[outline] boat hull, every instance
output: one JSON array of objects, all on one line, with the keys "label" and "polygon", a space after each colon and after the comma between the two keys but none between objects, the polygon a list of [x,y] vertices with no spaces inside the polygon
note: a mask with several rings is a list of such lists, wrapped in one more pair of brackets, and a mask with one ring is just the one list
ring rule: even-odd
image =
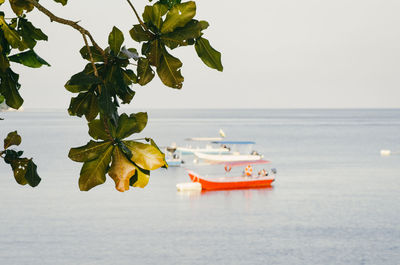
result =
[{"label": "boat hull", "polygon": [[207,154],[199,152],[195,152],[194,155],[199,158],[205,161],[212,162],[229,162],[248,161],[254,161],[261,160],[263,156],[257,155],[244,155],[224,154],[217,154],[219,155],[211,154]]},{"label": "boat hull", "polygon": [[276,179],[272,177],[241,177],[243,176],[237,177],[225,177],[213,179],[209,178],[204,178],[191,171],[188,172],[190,179],[194,182],[199,182],[202,186],[202,190],[213,190],[236,189],[241,189],[254,188],[267,187],[271,186],[272,182]]}]

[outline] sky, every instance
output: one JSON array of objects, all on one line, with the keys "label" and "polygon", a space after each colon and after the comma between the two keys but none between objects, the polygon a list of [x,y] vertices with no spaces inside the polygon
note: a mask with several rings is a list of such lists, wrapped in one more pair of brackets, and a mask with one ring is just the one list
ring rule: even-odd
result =
[{"label": "sky", "polygon": [[[209,21],[210,25],[203,36],[210,40],[211,45],[222,53],[223,73],[204,66],[192,46],[174,50],[170,52],[183,62],[182,74],[185,78],[183,89],[177,90],[164,86],[157,77],[147,86],[134,85],[136,95],[129,107],[141,109],[158,108],[400,108],[400,1],[396,0],[310,0],[250,1],[206,0],[197,2],[196,19]],[[68,108],[70,98],[74,95],[64,89],[65,82],[74,74],[82,70],[86,62],[80,57],[79,50],[84,44],[82,37],[77,31],[67,26],[50,22],[48,18],[35,9],[27,17],[50,37],[48,42],[40,42],[34,50],[53,66],[34,69],[13,65],[16,72],[20,74],[21,93],[25,100],[23,108]],[[96,0],[72,0],[64,7],[49,0],[39,2],[58,16],[76,21],[80,20],[80,25],[89,30],[97,42],[103,47],[107,46],[108,35],[114,25],[125,33],[125,46],[140,48],[130,37],[128,31],[138,21],[125,0],[102,1]],[[132,0],[140,15],[148,1]]]}]

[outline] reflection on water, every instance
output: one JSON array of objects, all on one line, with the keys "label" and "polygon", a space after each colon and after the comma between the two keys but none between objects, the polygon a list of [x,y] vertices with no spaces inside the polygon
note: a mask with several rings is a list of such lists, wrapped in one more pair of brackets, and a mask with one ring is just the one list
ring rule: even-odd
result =
[{"label": "reflection on water", "polygon": [[267,187],[250,188],[242,189],[219,190],[210,190],[192,191],[194,190],[188,191],[177,191],[177,195],[181,198],[186,198],[193,199],[203,197],[223,196],[226,197],[234,196],[236,197],[240,196],[246,199],[251,199],[255,196],[253,195],[262,196],[266,196],[274,189],[275,188],[272,186]]}]

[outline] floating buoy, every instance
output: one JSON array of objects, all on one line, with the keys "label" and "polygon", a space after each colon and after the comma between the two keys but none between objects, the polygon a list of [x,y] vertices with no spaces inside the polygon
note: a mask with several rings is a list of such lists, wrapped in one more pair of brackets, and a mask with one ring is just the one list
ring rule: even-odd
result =
[{"label": "floating buoy", "polygon": [[390,156],[391,154],[391,150],[381,150],[380,152],[381,156]]}]

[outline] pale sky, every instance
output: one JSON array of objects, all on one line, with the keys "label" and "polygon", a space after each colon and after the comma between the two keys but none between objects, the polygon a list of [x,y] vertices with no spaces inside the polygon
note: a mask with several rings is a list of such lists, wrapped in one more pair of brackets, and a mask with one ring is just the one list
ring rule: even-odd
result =
[{"label": "pale sky", "polygon": [[[180,58],[183,63],[182,73],[185,79],[182,90],[175,90],[164,86],[156,76],[149,86],[133,86],[137,94],[129,107],[148,109],[153,108],[400,108],[400,0],[309,0],[249,1],[207,0],[198,2],[196,19],[209,21],[210,25],[203,36],[208,39],[213,47],[221,52],[224,69],[222,73],[206,67],[198,57],[193,46],[174,50],[170,53]],[[80,57],[79,50],[84,44],[80,34],[67,26],[51,22],[42,14],[35,10],[27,15],[36,27],[40,27],[49,37],[49,42],[40,42],[34,50],[53,66],[34,69],[13,65],[20,77],[22,87],[20,91],[25,100],[24,108],[67,108],[72,94],[65,90],[63,86],[70,76],[83,69],[86,62]],[[137,20],[125,0],[102,1],[98,0],[70,0],[65,8],[48,0],[40,3],[59,16],[73,20],[81,20],[80,25],[89,30],[100,45],[106,47],[109,33],[114,25],[124,32],[126,46],[138,48],[135,42],[131,40],[128,31]],[[140,14],[148,2],[144,0],[132,0]]]}]

